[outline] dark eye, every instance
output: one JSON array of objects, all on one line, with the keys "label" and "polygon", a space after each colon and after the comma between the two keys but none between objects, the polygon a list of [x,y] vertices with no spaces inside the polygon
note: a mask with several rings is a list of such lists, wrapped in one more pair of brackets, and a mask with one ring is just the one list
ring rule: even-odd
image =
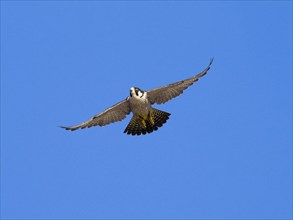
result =
[{"label": "dark eye", "polygon": [[132,93],[130,89],[130,97],[132,97]]}]

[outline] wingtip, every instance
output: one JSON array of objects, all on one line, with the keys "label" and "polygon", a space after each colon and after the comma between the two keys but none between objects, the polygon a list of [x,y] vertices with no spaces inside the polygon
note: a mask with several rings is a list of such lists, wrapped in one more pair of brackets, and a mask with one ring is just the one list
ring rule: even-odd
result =
[{"label": "wingtip", "polygon": [[213,56],[210,60],[209,64],[204,71],[200,73],[201,76],[205,75],[210,69],[214,59],[214,58]]},{"label": "wingtip", "polygon": [[62,126],[57,126],[60,128],[67,130],[71,130],[70,127]]},{"label": "wingtip", "polygon": [[213,62],[214,58],[213,56],[210,60],[210,61],[209,65],[210,67]]},{"label": "wingtip", "polygon": [[67,127],[63,126],[56,126],[63,129],[66,129],[67,131]]}]

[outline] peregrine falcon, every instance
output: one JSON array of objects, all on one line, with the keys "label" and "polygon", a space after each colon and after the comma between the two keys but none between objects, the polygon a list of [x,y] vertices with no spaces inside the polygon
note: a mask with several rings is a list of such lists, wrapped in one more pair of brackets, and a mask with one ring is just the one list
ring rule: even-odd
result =
[{"label": "peregrine falcon", "polygon": [[190,78],[161,87],[146,91],[144,91],[136,87],[132,87],[130,90],[130,95],[125,99],[111,107],[100,113],[94,116],[90,119],[81,124],[74,126],[68,127],[62,126],[60,127],[65,129],[73,131],[79,129],[89,128],[93,126],[104,126],[125,119],[127,114],[128,115],[131,111],[133,115],[129,123],[124,131],[126,133],[129,135],[138,135],[150,133],[157,130],[165,124],[169,118],[170,113],[159,110],[152,107],[153,104],[162,104],[180,95],[186,89],[203,76],[208,72],[213,61],[211,58],[209,65],[201,72],[195,76]]}]

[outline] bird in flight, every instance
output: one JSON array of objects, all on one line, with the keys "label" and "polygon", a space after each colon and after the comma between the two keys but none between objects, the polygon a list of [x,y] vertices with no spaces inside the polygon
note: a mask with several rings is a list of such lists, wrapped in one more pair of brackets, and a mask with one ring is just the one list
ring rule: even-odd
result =
[{"label": "bird in flight", "polygon": [[195,76],[187,79],[164,86],[150,90],[144,91],[136,87],[132,87],[130,90],[130,95],[124,100],[116,104],[102,112],[94,116],[90,119],[78,125],[69,127],[63,126],[60,127],[65,129],[73,131],[79,129],[89,128],[93,126],[104,126],[125,119],[127,114],[134,113],[129,123],[123,132],[129,135],[138,135],[150,133],[157,130],[165,124],[169,118],[171,114],[167,112],[162,111],[152,107],[153,104],[162,104],[180,95],[186,89],[203,76],[208,72],[213,61],[211,58],[209,65],[201,72]]}]

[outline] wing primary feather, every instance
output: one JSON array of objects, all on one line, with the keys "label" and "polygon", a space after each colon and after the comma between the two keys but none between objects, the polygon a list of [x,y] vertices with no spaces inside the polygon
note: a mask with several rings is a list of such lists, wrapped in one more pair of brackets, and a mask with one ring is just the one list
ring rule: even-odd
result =
[{"label": "wing primary feather", "polygon": [[68,126],[70,127],[64,126],[59,126],[62,128],[73,131],[79,129],[89,128],[93,126],[98,126],[96,125],[103,126],[108,125],[108,124],[123,120],[130,112],[130,108],[128,99],[125,99],[102,112],[94,116],[90,119],[78,125],[74,126]]},{"label": "wing primary feather", "polygon": [[162,104],[178,96],[183,93],[183,91],[192,85],[208,72],[210,68],[214,58],[211,58],[208,66],[201,72],[195,76],[190,78],[173,83],[165,86],[154,89],[147,91],[148,97],[152,105],[153,104]]}]

